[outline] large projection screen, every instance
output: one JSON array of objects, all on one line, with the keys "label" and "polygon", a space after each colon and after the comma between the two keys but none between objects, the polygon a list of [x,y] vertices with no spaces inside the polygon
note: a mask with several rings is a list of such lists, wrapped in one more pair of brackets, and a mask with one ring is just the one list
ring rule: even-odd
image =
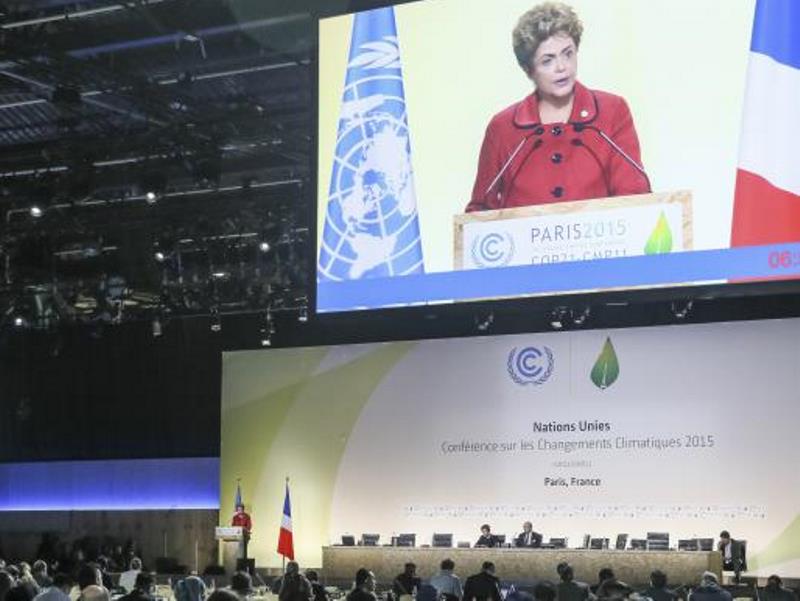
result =
[{"label": "large projection screen", "polygon": [[[791,15],[764,14],[761,33],[754,32],[755,0],[570,0],[584,27],[577,55],[577,80],[591,90],[608,92],[624,99],[632,115],[644,165],[655,193],[689,195],[689,213],[673,206],[631,213],[629,197],[609,211],[604,203],[560,213],[558,197],[529,199],[549,214],[538,221],[494,221],[456,235],[454,218],[464,214],[473,193],[484,135],[493,116],[531,95],[534,86],[515,60],[510,35],[520,15],[538,3],[534,0],[423,0],[391,7],[390,23],[375,19],[369,31],[355,28],[356,20],[375,11],[324,18],[319,21],[317,197],[317,310],[327,312],[393,307],[436,302],[692,284],[723,285],[732,280],[799,277],[800,266],[800,211],[789,200],[800,194],[788,125],[767,126],[774,102],[784,102],[789,115],[800,98],[800,56],[784,56],[761,44],[780,46],[779,33],[766,29],[771,21],[787,23]],[[526,178],[569,192],[580,177],[579,154],[596,143],[593,152],[611,152],[595,131],[574,129],[573,119],[600,124],[608,104],[587,102],[586,111],[575,111],[559,138],[575,144],[559,151],[548,125],[541,137],[521,122],[498,155],[510,159],[516,142],[530,133],[542,149],[526,147],[510,164]],[[788,203],[785,211],[767,199],[773,191]],[[756,192],[752,182],[773,186]],[[581,238],[567,240],[566,232],[573,232]],[[762,208],[751,213],[750,201]]]},{"label": "large projection screen", "polygon": [[296,554],[302,566],[320,566],[322,546],[339,542],[342,534],[379,533],[384,543],[395,533],[416,532],[418,545],[429,543],[432,532],[452,532],[456,541],[476,541],[480,524],[490,522],[497,533],[516,534],[527,518],[547,537],[567,537],[577,547],[585,533],[612,539],[619,533],[643,539],[647,532],[669,532],[674,546],[679,538],[716,537],[723,528],[748,542],[748,564],[752,573],[800,576],[800,487],[796,431],[800,415],[800,319],[520,335],[226,353],[223,357],[221,486],[222,522],[228,521],[238,479],[255,524],[250,553],[263,565],[281,565],[276,550],[283,503],[285,477],[289,476]]}]

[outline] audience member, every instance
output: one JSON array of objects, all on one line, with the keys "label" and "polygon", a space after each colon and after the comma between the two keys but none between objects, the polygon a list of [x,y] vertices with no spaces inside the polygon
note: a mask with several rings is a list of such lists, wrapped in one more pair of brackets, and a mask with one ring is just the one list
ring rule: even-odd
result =
[{"label": "audience member", "polygon": [[533,596],[535,601],[554,601],[556,598],[556,587],[550,581],[544,580],[537,583],[533,590]]},{"label": "audience member", "polygon": [[286,568],[281,585],[278,596],[279,601],[310,601],[312,597],[312,587],[310,582],[304,575],[300,573],[299,564],[295,561],[290,561],[286,564]]},{"label": "audience member", "polygon": [[574,580],[574,569],[568,563],[564,562],[558,565],[556,570],[560,578],[560,581],[556,588],[558,601],[585,601],[589,599],[591,594],[588,584]]},{"label": "audience member", "polygon": [[207,601],[239,601],[239,597],[235,593],[230,590],[222,589],[217,589],[208,597]]},{"label": "audience member", "polygon": [[598,599],[619,599],[626,598],[632,592],[632,588],[622,581],[617,580],[615,574],[611,568],[602,568],[598,575],[598,584],[595,593]]},{"label": "audience member", "polygon": [[7,592],[16,585],[16,581],[9,572],[4,570],[0,570],[0,601],[3,601]]},{"label": "audience member", "polygon": [[418,587],[415,601],[439,601],[439,595],[437,589],[429,584],[422,584]]},{"label": "audience member", "polygon": [[323,586],[318,582],[319,578],[318,573],[314,570],[307,570],[305,574],[311,585],[312,591],[312,597],[313,601],[329,601],[329,597],[327,592]]},{"label": "audience member", "polygon": [[732,601],[732,595],[727,591],[720,587],[716,575],[709,571],[707,571],[702,574],[699,587],[695,588],[689,595],[689,601]]},{"label": "audience member", "polygon": [[648,597],[654,601],[675,601],[680,597],[674,590],[667,588],[667,576],[662,570],[654,570],[650,575],[650,586],[640,593],[644,596]]},{"label": "audience member", "polygon": [[102,582],[101,582],[104,587],[110,591],[110,590],[114,588],[113,581],[109,573],[109,561],[107,557],[101,555],[97,557],[97,561],[96,563],[100,572]]},{"label": "audience member", "polygon": [[465,582],[463,600],[470,601],[474,599],[478,601],[483,601],[490,599],[493,601],[502,601],[502,596],[500,591],[499,580],[495,575],[495,567],[492,562],[487,561],[483,562],[481,572],[468,577]]},{"label": "audience member", "polygon": [[155,586],[155,582],[152,574],[142,571],[137,575],[133,590],[122,597],[119,601],[153,601],[153,594]]},{"label": "audience member", "polygon": [[52,586],[53,580],[49,577],[47,564],[43,559],[39,559],[34,562],[32,569],[32,575],[40,588],[44,589]]},{"label": "audience member", "polygon": [[127,593],[132,592],[134,588],[136,579],[138,575],[142,570],[142,562],[140,558],[134,557],[130,562],[130,569],[120,574],[118,585],[121,588]]},{"label": "audience member", "polygon": [[56,573],[50,586],[45,588],[35,599],[35,601],[70,601],[70,593],[74,584],[73,580],[69,575],[61,573]]},{"label": "audience member", "polygon": [[82,591],[91,585],[102,586],[102,577],[99,569],[94,563],[86,563],[79,568],[77,576],[77,583],[80,590]]},{"label": "audience member", "polygon": [[237,571],[231,576],[230,588],[240,599],[244,599],[253,593],[252,584],[252,580],[249,574],[244,571]]},{"label": "audience member", "polygon": [[80,594],[79,601],[110,601],[110,596],[108,590],[99,585],[92,584],[82,589]]},{"label": "audience member", "polygon": [[760,601],[798,601],[796,593],[788,588],[784,588],[782,580],[779,576],[773,574],[768,577],[767,584],[760,595]]},{"label": "audience member", "polygon": [[394,593],[397,597],[410,596],[415,596],[421,584],[421,579],[416,576],[416,564],[409,562],[404,565],[404,572],[395,577],[393,582],[392,589]]},{"label": "audience member", "polygon": [[5,597],[3,601],[31,601],[35,598],[31,593],[30,588],[18,583],[18,584],[6,592]]},{"label": "audience member", "polygon": [[357,572],[355,578],[355,584],[353,589],[347,594],[346,601],[377,601],[375,593],[376,585],[375,577],[373,573],[365,568],[360,568]]},{"label": "audience member", "polygon": [[460,578],[454,574],[455,563],[450,559],[444,559],[440,565],[440,571],[430,579],[429,583],[437,590],[439,597],[446,601],[459,601],[463,595],[463,591]]},{"label": "audience member", "polygon": [[206,594],[206,586],[203,580],[197,576],[190,576],[179,581],[176,586],[175,593],[176,601],[204,601]]}]

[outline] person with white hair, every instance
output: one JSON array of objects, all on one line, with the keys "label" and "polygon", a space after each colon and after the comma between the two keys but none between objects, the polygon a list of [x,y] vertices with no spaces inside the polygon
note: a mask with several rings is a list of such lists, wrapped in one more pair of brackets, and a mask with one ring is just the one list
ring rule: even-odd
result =
[{"label": "person with white hair", "polygon": [[700,585],[691,592],[687,601],[732,601],[732,595],[726,590],[722,588],[719,584],[717,576],[713,572],[706,571],[701,574]]},{"label": "person with white hair", "polygon": [[130,569],[124,572],[120,576],[118,586],[124,589],[126,593],[130,593],[134,590],[137,577],[142,570],[142,562],[140,558],[134,557],[130,563]]}]

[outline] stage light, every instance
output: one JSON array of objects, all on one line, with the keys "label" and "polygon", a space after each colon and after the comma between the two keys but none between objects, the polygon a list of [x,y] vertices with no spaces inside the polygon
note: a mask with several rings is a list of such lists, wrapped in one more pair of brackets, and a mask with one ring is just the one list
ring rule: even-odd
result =
[{"label": "stage light", "polygon": [[18,315],[13,318],[13,322],[14,326],[18,328],[22,328],[26,326],[27,322],[24,317]]},{"label": "stage light", "polygon": [[272,319],[271,312],[268,310],[262,314],[261,323],[259,330],[260,338],[260,343],[262,347],[270,347],[272,344],[272,337],[275,332],[275,327]]},{"label": "stage light", "polygon": [[693,307],[693,300],[689,299],[690,300],[673,300],[670,305],[670,310],[673,316],[678,320],[683,320],[690,314]]},{"label": "stage light", "polygon": [[557,330],[562,330],[565,326],[567,321],[570,317],[571,313],[568,307],[560,306],[552,309],[549,315],[549,324],[552,329]]},{"label": "stage light", "polygon": [[302,323],[306,323],[308,320],[308,312],[307,307],[304,306],[300,308],[298,316],[298,322]]},{"label": "stage light", "polygon": [[586,305],[583,309],[576,311],[572,311],[572,322],[576,327],[580,327],[584,325],[586,321],[589,317],[591,313],[591,307]]},{"label": "stage light", "polygon": [[160,263],[164,261],[166,257],[164,253],[160,251],[156,251],[154,254],[154,259],[158,262]]},{"label": "stage light", "polygon": [[163,323],[161,319],[160,315],[157,314],[153,316],[151,324],[151,329],[152,335],[155,339],[163,335]]},{"label": "stage light", "polygon": [[475,315],[474,320],[475,326],[478,332],[484,332],[488,331],[494,322],[495,317],[493,312],[489,312],[483,315],[479,314]]},{"label": "stage light", "polygon": [[152,191],[147,191],[145,194],[145,199],[147,203],[152,205],[156,203],[158,199],[158,195],[156,192]]},{"label": "stage light", "polygon": [[39,206],[35,205],[34,205],[30,207],[29,212],[32,218],[39,218],[43,215],[43,211]]},{"label": "stage light", "polygon": [[259,250],[263,253],[268,253],[271,248],[270,244],[266,241],[261,241],[259,244]]},{"label": "stage light", "polygon": [[210,308],[210,313],[211,321],[210,330],[215,333],[219,333],[222,329],[222,325],[221,320],[219,313],[219,309],[215,306]]}]

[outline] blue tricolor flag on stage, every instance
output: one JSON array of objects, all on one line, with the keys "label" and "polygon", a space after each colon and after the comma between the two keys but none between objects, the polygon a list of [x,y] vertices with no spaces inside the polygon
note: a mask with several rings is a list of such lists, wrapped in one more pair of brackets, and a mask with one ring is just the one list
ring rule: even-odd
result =
[{"label": "blue tricolor flag on stage", "polygon": [[237,481],[237,485],[235,494],[234,507],[234,511],[239,507],[244,505],[243,503],[240,482]]},{"label": "blue tricolor flag on stage", "polygon": [[282,519],[280,528],[277,552],[284,557],[292,560],[294,559],[293,538],[293,533],[291,515],[291,506],[290,499],[288,478],[287,477]]},{"label": "blue tricolor flag on stage", "polygon": [[759,245],[800,240],[800,163],[796,146],[800,140],[800,0],[757,0],[752,35],[740,146],[739,167],[737,172],[731,246]]},{"label": "blue tricolor flag on stage", "polygon": [[318,265],[319,281],[337,281],[373,277],[387,277],[417,273],[424,271],[401,63],[394,9],[390,7],[361,12],[354,16],[350,51],[340,115],[336,147]]}]

